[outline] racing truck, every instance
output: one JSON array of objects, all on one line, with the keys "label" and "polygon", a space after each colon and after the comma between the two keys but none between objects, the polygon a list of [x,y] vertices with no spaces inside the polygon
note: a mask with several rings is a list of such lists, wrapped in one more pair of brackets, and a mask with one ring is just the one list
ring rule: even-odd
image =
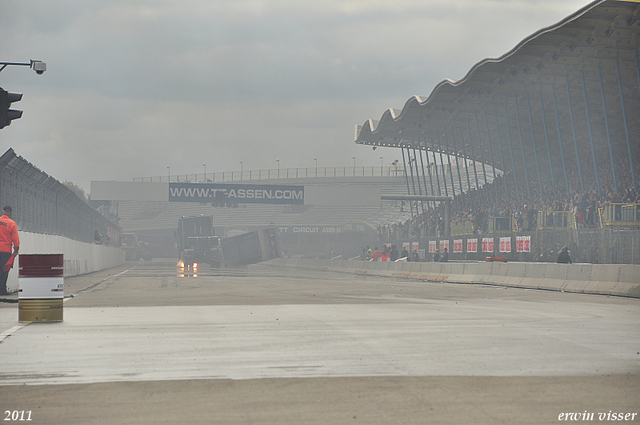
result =
[{"label": "racing truck", "polygon": [[191,268],[196,264],[200,264],[205,263],[215,267],[220,267],[220,258],[219,239],[215,234],[215,230],[213,226],[213,216],[198,216],[196,217],[182,217],[179,221],[178,228],[176,233],[179,255],[179,259],[185,268]]}]

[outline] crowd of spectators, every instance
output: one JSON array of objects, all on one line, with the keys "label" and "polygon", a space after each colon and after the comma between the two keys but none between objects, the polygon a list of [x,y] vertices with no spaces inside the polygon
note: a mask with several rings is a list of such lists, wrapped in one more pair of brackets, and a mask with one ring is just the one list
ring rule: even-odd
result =
[{"label": "crowd of spectators", "polygon": [[[491,217],[514,218],[517,231],[526,231],[535,229],[539,211],[567,212],[571,214],[579,228],[586,228],[599,225],[598,209],[610,203],[640,203],[640,194],[634,190],[633,181],[629,165],[628,157],[622,156],[616,162],[615,166],[617,178],[615,182],[611,168],[607,161],[602,161],[598,168],[597,177],[592,167],[583,167],[581,176],[576,171],[567,175],[568,191],[566,186],[564,177],[556,174],[554,181],[548,173],[542,182],[542,191],[540,191],[537,176],[533,179],[529,171],[529,184],[527,188],[525,176],[521,170],[515,174],[499,175],[494,181],[483,186],[455,196],[453,204],[452,224],[470,223],[474,234],[488,233],[488,224]],[[404,223],[381,226],[377,229],[382,239],[394,240],[400,237],[444,236],[444,220],[442,207],[431,203],[414,203],[411,207],[413,217]],[[640,164],[635,162],[634,171],[640,169]],[[516,191],[516,178],[518,183],[518,191]]]}]

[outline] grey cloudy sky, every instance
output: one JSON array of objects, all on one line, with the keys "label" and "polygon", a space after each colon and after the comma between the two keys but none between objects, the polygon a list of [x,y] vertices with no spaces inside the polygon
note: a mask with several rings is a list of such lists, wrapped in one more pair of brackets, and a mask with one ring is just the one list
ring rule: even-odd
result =
[{"label": "grey cloudy sky", "polygon": [[295,0],[111,0],[0,0],[0,61],[27,62],[32,59],[46,61],[48,70],[41,77],[25,67],[9,67],[0,73],[0,86],[11,92],[23,93],[23,100],[13,107],[24,111],[23,117],[0,131],[0,149],[3,153],[9,148],[60,181],[73,181],[88,190],[90,180],[130,181],[134,177],[166,175],[169,166],[172,174],[202,173],[206,162],[207,172],[240,170],[240,160],[245,170],[275,168],[280,159],[280,168],[313,167],[317,156],[319,166],[352,166],[355,155],[357,165],[379,165],[383,155],[385,164],[400,156],[396,149],[370,149],[353,143],[355,125],[379,118],[388,107],[400,109],[411,95],[428,95],[440,80],[462,78],[473,65],[486,57],[498,57],[542,27],[552,25],[590,2],[585,0]]}]

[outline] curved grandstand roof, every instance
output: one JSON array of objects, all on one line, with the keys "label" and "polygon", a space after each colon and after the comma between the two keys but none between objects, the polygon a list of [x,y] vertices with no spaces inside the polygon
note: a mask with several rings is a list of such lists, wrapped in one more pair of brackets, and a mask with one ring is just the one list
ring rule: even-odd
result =
[{"label": "curved grandstand roof", "polygon": [[469,157],[508,172],[525,173],[534,183],[551,170],[557,174],[563,169],[597,168],[596,161],[613,162],[613,157],[622,155],[627,165],[640,159],[640,66],[639,61],[640,1],[597,0],[557,24],[540,30],[499,58],[483,60],[472,67],[463,79],[456,81],[446,80],[439,83],[428,97],[414,96],[408,99],[402,110],[390,109],[384,112],[379,121],[369,120],[356,128],[355,143],[376,146],[411,147]]}]

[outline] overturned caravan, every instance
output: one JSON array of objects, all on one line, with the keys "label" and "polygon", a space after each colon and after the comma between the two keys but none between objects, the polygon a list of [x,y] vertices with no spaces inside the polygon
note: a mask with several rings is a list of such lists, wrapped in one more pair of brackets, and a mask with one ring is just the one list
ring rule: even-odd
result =
[{"label": "overturned caravan", "polygon": [[226,266],[234,267],[257,263],[282,256],[282,245],[278,228],[274,227],[258,230],[222,239],[215,235],[212,216],[181,217],[176,234],[179,260],[182,266],[188,268],[195,267],[199,264],[208,264],[214,267]]}]

